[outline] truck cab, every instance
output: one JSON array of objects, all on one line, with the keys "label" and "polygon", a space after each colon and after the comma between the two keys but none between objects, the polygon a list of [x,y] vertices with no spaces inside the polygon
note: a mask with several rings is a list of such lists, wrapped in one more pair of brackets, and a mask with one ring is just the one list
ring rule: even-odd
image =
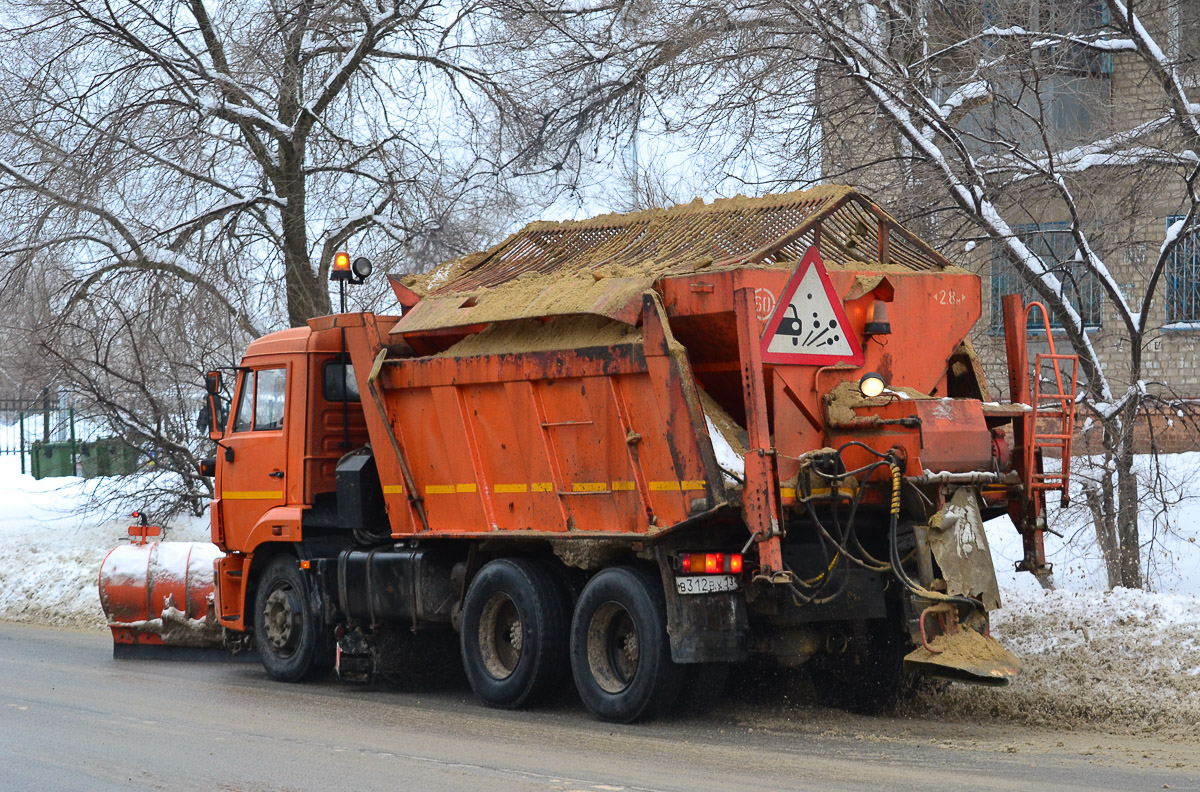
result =
[{"label": "truck cab", "polygon": [[[367,432],[354,369],[342,347],[341,330],[304,327],[275,333],[251,342],[238,369],[225,431],[219,435],[214,501],[211,512],[213,542],[227,554],[220,582],[231,590],[240,588],[242,568],[259,569],[271,554],[270,543],[300,543],[309,535],[327,533],[336,525],[336,464],[347,451],[367,444]],[[230,628],[243,625],[241,597],[220,597],[222,619]]]}]

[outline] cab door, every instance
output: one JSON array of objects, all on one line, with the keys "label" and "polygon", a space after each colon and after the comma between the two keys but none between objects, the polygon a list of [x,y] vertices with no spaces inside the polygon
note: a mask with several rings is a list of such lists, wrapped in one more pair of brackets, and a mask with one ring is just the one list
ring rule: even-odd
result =
[{"label": "cab door", "polygon": [[229,430],[221,442],[223,459],[220,465],[219,497],[225,544],[231,550],[247,550],[244,543],[252,529],[269,509],[286,503],[288,468],[288,434],[285,430],[289,411],[288,386],[292,373],[287,363],[263,364],[241,371]]}]

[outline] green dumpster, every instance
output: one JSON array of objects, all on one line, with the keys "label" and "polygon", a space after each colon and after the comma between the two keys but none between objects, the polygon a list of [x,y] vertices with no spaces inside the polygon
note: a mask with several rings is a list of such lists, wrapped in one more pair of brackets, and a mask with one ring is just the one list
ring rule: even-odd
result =
[{"label": "green dumpster", "polygon": [[74,464],[72,456],[73,443],[69,441],[57,442],[34,441],[30,446],[31,464],[31,473],[36,480],[48,477],[62,477],[75,475]]},{"label": "green dumpster", "polygon": [[130,475],[137,472],[140,453],[138,449],[119,438],[102,438],[97,440],[81,444],[79,455],[81,473],[86,479],[99,476]]},{"label": "green dumpster", "polygon": [[107,447],[98,442],[81,442],[78,454],[78,458],[81,475],[85,478],[91,478],[110,475],[111,463],[110,457]]},{"label": "green dumpster", "polygon": [[110,462],[110,475],[131,475],[137,472],[140,458],[140,449],[119,438],[110,438],[100,442],[106,445]]}]

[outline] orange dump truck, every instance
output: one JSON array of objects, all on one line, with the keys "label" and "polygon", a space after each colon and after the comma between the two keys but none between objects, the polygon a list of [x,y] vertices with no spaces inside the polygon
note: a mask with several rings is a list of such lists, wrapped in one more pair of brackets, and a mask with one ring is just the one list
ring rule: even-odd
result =
[{"label": "orange dump truck", "polygon": [[[1041,448],[1069,443],[1074,378],[1069,356],[1025,360],[1024,305],[1010,297],[1005,305],[1014,404],[992,403],[967,335],[981,314],[980,279],[956,267],[862,195],[846,187],[556,223],[534,223],[487,252],[456,260],[422,278],[392,279],[402,316],[342,312],[255,340],[238,370],[227,426],[217,429],[212,537],[224,554],[215,564],[215,613],[229,635],[250,634],[270,675],[292,681],[333,666],[343,678],[363,680],[437,655],[421,651],[456,631],[466,676],[484,703],[511,709],[547,700],[572,677],[584,705],[602,720],[632,721],[663,712],[680,700],[712,696],[730,665],[758,656],[811,670],[819,694],[846,706],[871,709],[894,699],[909,671],[1002,685],[1020,663],[988,635],[988,612],[1001,604],[982,520],[1008,512],[1025,538],[1025,570],[1048,574],[1041,546],[1044,493],[1065,487],[1066,471],[1044,472]],[[1030,395],[1030,368],[1051,372],[1055,388]]]}]

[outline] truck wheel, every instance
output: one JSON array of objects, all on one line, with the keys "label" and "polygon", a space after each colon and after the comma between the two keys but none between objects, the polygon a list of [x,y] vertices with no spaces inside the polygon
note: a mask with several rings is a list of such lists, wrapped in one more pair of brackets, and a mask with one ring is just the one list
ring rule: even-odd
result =
[{"label": "truck wheel", "polygon": [[683,672],[671,659],[666,624],[665,597],[658,577],[632,567],[617,567],[602,571],[590,580],[579,597],[571,626],[571,664],[577,689],[585,706],[600,720],[628,723],[662,714],[670,708],[682,688]]},{"label": "truck wheel", "polygon": [[471,583],[465,596],[462,615],[461,650],[464,669],[472,688],[480,699],[489,706],[510,709],[543,702],[560,691],[565,677],[569,618],[559,583],[541,563],[532,560],[511,558],[491,561],[482,568]]},{"label": "truck wheel", "polygon": [[302,680],[323,667],[319,657],[322,641],[317,620],[308,603],[306,582],[301,575],[295,557],[281,556],[268,563],[260,578],[255,599],[254,632],[256,645],[263,665],[269,675],[277,680],[291,682]]}]

